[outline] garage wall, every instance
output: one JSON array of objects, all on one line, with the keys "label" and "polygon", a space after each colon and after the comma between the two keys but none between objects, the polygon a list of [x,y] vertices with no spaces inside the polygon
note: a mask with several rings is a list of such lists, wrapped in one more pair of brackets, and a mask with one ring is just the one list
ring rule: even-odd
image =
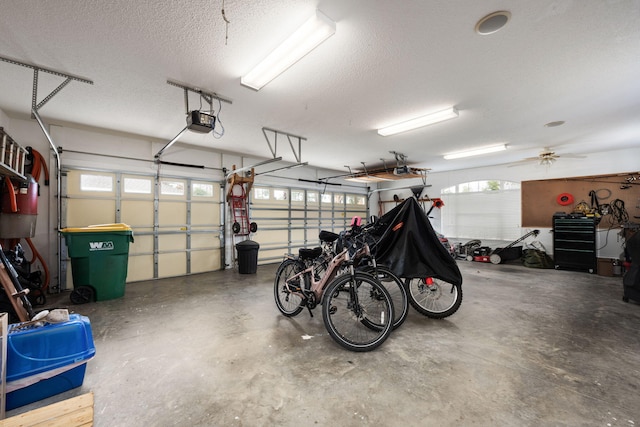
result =
[{"label": "garage wall", "polygon": [[[596,205],[612,205],[610,211],[624,207],[628,214],[628,220],[634,220],[633,215],[640,216],[640,184],[637,180],[640,176],[640,161],[638,170],[619,176],[604,175],[585,177],[577,177],[547,180],[523,181],[522,185],[523,201],[523,224],[531,226],[542,226],[551,227],[553,215],[558,212],[571,213],[579,203],[586,203],[590,208]],[[619,225],[618,220],[611,215],[604,215],[598,226],[599,230],[606,229]],[[561,205],[557,199],[561,195],[568,196],[567,204]],[[637,179],[625,185],[626,179],[631,177]]]},{"label": "garage wall", "polygon": [[[440,197],[441,190],[461,183],[482,180],[499,180],[519,182],[530,180],[557,179],[572,177],[625,173],[631,171],[637,171],[640,166],[637,159],[640,159],[640,140],[638,146],[622,150],[605,151],[587,155],[584,159],[564,161],[561,159],[550,167],[543,167],[534,163],[513,167],[505,165],[446,172],[433,172],[428,175],[427,183],[432,186],[424,191],[429,197]],[[603,230],[598,233],[597,237],[598,257],[617,258],[621,252],[623,241],[617,238],[615,234]],[[381,192],[380,199],[388,199],[394,194],[404,197],[410,196],[410,190],[395,190],[391,187],[401,187],[422,184],[420,180],[407,180],[395,183],[380,185],[390,190]],[[553,239],[550,228],[542,227],[535,227],[540,229],[542,233],[537,237],[551,253],[553,246]],[[440,219],[438,211],[434,209],[434,227],[438,228]],[[640,215],[640,210],[634,207],[628,206],[631,216]],[[484,225],[482,217],[478,216],[475,225],[480,228]],[[520,236],[531,230],[520,225]],[[443,209],[447,209],[447,197],[442,195],[445,205]],[[454,238],[457,236],[448,236]]]},{"label": "garage wall", "polygon": [[[610,151],[589,155],[585,159],[561,163],[562,159],[550,168],[541,168],[533,164],[510,168],[502,166],[445,172],[431,172],[426,180],[431,187],[425,193],[432,197],[437,197],[442,189],[464,182],[480,180],[499,180],[516,181],[546,179],[627,172],[638,169],[637,160],[640,156],[640,141],[638,146],[626,150]],[[120,155],[126,152],[127,158],[115,159],[111,161],[123,170],[152,174],[156,172],[152,161],[153,155],[165,145],[165,141],[97,129],[61,126],[51,126],[57,145],[63,147],[63,162],[69,166],[99,169],[105,167],[104,160],[69,151],[90,152],[95,154]],[[239,167],[250,165],[261,159],[246,158],[239,154],[219,153],[212,149],[178,144],[166,154],[166,160],[201,165],[209,169],[189,169],[188,174],[194,178],[203,177],[216,180],[223,177],[223,172],[214,172],[213,168],[230,168],[234,163]],[[51,177],[54,188],[42,186],[40,190],[38,220],[34,242],[50,267],[53,283],[57,283],[58,238],[54,231],[57,225],[55,187],[55,179]],[[34,120],[13,118],[0,111],[0,125],[23,146],[32,146],[43,153],[50,153],[48,142]],[[298,179],[316,180],[322,177],[335,175],[335,171],[325,171],[312,168],[299,168],[294,170],[278,172],[278,176],[259,176],[260,182],[270,185],[298,186],[305,189],[322,191],[324,187],[311,183],[301,183]],[[377,198],[386,199],[397,193],[401,198],[410,195],[410,190],[392,190],[374,195],[371,199],[372,213],[377,213]],[[609,239],[608,244],[599,252],[599,256],[614,257],[620,252],[620,242]],[[367,188],[342,182],[341,190],[363,194]],[[552,248],[552,239],[548,229],[543,229],[539,238],[548,248]],[[163,166],[161,171],[167,175],[184,173],[183,168]],[[421,184],[420,180],[403,180],[391,184],[397,187]],[[226,259],[231,259],[230,245],[226,245]],[[231,241],[229,231],[225,230],[224,241]],[[54,160],[50,157],[50,169],[54,170]],[[439,214],[436,209],[433,214],[439,222]],[[479,217],[479,227],[483,223]],[[604,237],[599,247],[604,245]],[[43,118],[47,121],[46,113]]]},{"label": "garage wall", "polygon": [[[120,178],[160,176],[207,183],[218,182],[224,183],[225,174],[235,165],[240,168],[264,161],[266,158],[249,158],[240,154],[216,152],[213,148],[216,141],[207,141],[206,147],[177,143],[164,153],[161,160],[178,164],[196,166],[190,167],[162,164],[159,169],[153,157],[168,142],[142,136],[65,124],[52,124],[48,126],[56,146],[60,149],[62,166],[68,170],[91,171],[120,174]],[[35,120],[11,118],[0,110],[0,124],[21,146],[31,146],[50,158],[48,164],[51,171],[51,187],[40,186],[39,212],[35,236],[32,240],[45,260],[51,273],[51,286],[55,287],[66,280],[67,272],[58,272],[58,256],[64,257],[65,246],[55,231],[58,226],[55,169],[55,161],[48,142]],[[145,235],[150,229],[142,224],[150,218],[141,212],[151,203],[149,196],[120,194],[110,194],[108,198],[104,194],[95,198],[95,205],[80,197],[73,201],[79,207],[76,212],[84,212],[79,219],[69,218],[80,226],[101,222],[131,222],[137,229],[135,244],[131,246],[132,259],[130,265],[142,264],[141,270],[134,266],[133,271],[144,272],[130,274],[129,280],[140,280],[149,277],[149,255],[152,247],[151,238]],[[218,211],[195,197],[191,197],[191,272],[205,271],[209,268],[217,268],[210,264],[211,256],[205,254],[212,238],[204,230],[215,222],[195,223],[197,215],[225,219],[227,211],[223,192],[220,201],[222,208]],[[325,186],[315,183],[319,178],[337,175],[334,171],[306,167],[269,173],[271,167],[266,165],[256,170],[256,183],[321,192],[327,191]],[[158,240],[158,246],[173,251],[176,256],[185,256],[185,237],[167,236]],[[329,188],[366,195],[366,186],[337,180]],[[224,255],[228,265],[233,255],[232,237],[229,225],[220,234],[219,241],[225,242]],[[179,200],[162,200],[164,211],[183,215],[184,209],[176,206],[187,203],[187,199]],[[163,223],[179,235],[184,221],[178,221],[170,215],[162,216]],[[116,206],[116,211],[110,215],[98,214],[97,206]],[[181,274],[185,267],[180,271],[160,269],[159,275]],[[278,162],[273,168],[281,168],[287,162]],[[265,156],[270,154],[265,141]],[[44,123],[49,123],[47,116],[43,114]],[[62,222],[67,222],[66,212]],[[87,214],[93,210],[96,214]]]}]

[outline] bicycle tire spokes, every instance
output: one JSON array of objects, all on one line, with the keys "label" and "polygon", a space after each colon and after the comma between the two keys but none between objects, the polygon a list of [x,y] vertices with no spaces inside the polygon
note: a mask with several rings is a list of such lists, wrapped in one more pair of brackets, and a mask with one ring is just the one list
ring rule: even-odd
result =
[{"label": "bicycle tire spokes", "polygon": [[[407,291],[402,280],[395,275],[388,267],[379,265],[375,267],[370,265],[359,267],[359,270],[372,275],[384,286],[391,296],[394,310],[394,329],[396,329],[404,323],[408,315],[409,307],[409,298],[407,294]],[[375,265],[375,260],[372,261]]]},{"label": "bicycle tire spokes", "polygon": [[370,276],[357,274],[353,276],[344,276],[337,279],[328,286],[323,301],[323,316],[325,324],[329,333],[336,342],[345,348],[352,351],[369,351],[375,349],[387,339],[393,327],[393,305],[387,291]]},{"label": "bicycle tire spokes", "polygon": [[452,284],[439,279],[430,278],[424,279],[406,279],[405,284],[410,303],[418,312],[430,318],[441,319],[449,316],[456,312],[461,304],[463,296],[461,286]]},{"label": "bicycle tire spokes", "polygon": [[277,307],[284,316],[291,317],[295,316],[302,311],[304,298],[300,293],[291,292],[290,286],[287,282],[290,278],[296,276],[300,267],[298,263],[294,260],[285,260],[278,268],[274,285],[274,295]]}]

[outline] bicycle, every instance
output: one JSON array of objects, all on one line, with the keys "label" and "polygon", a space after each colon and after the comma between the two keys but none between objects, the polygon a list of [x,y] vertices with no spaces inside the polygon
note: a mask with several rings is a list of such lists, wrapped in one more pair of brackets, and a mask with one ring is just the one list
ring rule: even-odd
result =
[{"label": "bicycle", "polygon": [[[364,226],[360,226],[359,217],[354,217],[351,230],[340,234],[337,246],[351,248],[353,257],[357,270],[370,274],[376,278],[387,290],[391,296],[394,307],[394,317],[393,328],[396,329],[403,324],[408,314],[409,306],[407,291],[401,279],[394,274],[391,269],[386,266],[377,264],[375,257],[370,249],[372,247],[367,240],[371,240],[372,245],[376,245],[367,233],[374,222]],[[366,252],[361,249],[366,246],[368,251]]]},{"label": "bicycle", "polygon": [[389,267],[377,264],[374,256],[371,257],[366,265],[358,268],[375,276],[386,286],[392,296],[395,312],[394,329],[400,326],[407,317],[409,304],[421,314],[433,319],[442,319],[455,313],[460,307],[462,300],[462,290],[460,285],[454,285],[443,280],[432,277],[410,279],[406,278],[399,278]]},{"label": "bicycle", "polygon": [[[339,345],[351,351],[363,352],[372,350],[380,346],[389,336],[393,328],[393,303],[388,291],[371,275],[355,270],[353,260],[346,248],[332,258],[321,277],[316,277],[314,260],[322,254],[322,248],[301,248],[297,257],[289,255],[277,269],[274,285],[274,295],[277,307],[282,314],[288,317],[296,316],[306,307],[313,318],[312,310],[320,303],[322,307],[323,320],[329,334]],[[346,266],[346,272],[340,275],[337,273]],[[363,251],[368,252],[368,244]]]},{"label": "bicycle", "polygon": [[421,278],[405,279],[404,285],[405,285],[410,304],[420,313],[430,318],[441,319],[449,316],[453,314],[459,309],[463,297],[461,285],[457,285],[449,283],[443,280],[432,277]]}]

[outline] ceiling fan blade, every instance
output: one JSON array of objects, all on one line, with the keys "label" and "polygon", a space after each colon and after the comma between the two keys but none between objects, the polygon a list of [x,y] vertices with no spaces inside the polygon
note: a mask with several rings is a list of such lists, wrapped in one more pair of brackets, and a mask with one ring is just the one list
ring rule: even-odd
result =
[{"label": "ceiling fan blade", "polygon": [[564,154],[559,157],[566,158],[576,158],[576,159],[580,158],[584,158],[588,157],[584,155]]}]

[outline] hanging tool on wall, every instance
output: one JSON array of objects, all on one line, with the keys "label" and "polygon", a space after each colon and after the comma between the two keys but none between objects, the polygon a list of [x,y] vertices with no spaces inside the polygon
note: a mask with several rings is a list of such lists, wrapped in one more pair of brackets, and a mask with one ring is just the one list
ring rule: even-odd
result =
[{"label": "hanging tool on wall", "polygon": [[49,170],[45,159],[43,155],[38,151],[27,145],[27,163],[25,167],[25,171],[33,176],[34,180],[39,183],[40,179],[41,173],[44,172],[44,185],[49,186],[50,181]]},{"label": "hanging tool on wall", "polygon": [[[610,213],[610,204],[601,204],[600,201],[601,200],[609,198],[612,194],[611,190],[604,188],[606,189],[592,190],[588,193],[591,199],[591,209],[593,214],[604,216]],[[602,196],[601,194],[599,197],[598,193],[602,193],[603,191],[606,195]]]},{"label": "hanging tool on wall", "polygon": [[[28,146],[25,165],[25,180],[14,177],[5,176],[0,192],[2,204],[0,210],[0,239],[4,239],[1,244],[6,248],[5,255],[14,268],[22,287],[31,291],[27,296],[33,305],[44,305],[46,301],[45,291],[48,287],[50,279],[49,270],[44,258],[40,255],[31,239],[35,236],[36,223],[38,212],[39,180],[43,171],[45,185],[49,185],[49,171],[44,157],[37,151]],[[24,238],[31,251],[32,259],[27,260],[23,249],[19,242]],[[40,263],[42,270],[32,268],[36,261]]]},{"label": "hanging tool on wall", "polygon": [[257,224],[249,221],[248,201],[251,189],[254,181],[255,173],[253,168],[245,173],[246,177],[235,173],[235,166],[234,164],[232,172],[227,180],[229,184],[227,194],[227,199],[233,219],[232,228],[234,235],[247,236],[251,232],[257,231]]},{"label": "hanging tool on wall", "polygon": [[[256,222],[250,222],[249,215],[249,198],[254,181],[255,175],[255,171],[253,167],[243,170],[242,168],[237,170],[234,164],[232,170],[227,176],[228,187],[226,197],[229,207],[230,215],[233,221],[231,229],[234,249],[236,246],[236,237],[242,241],[246,240],[250,234],[256,232],[258,228]],[[236,260],[235,251],[232,251],[234,265]],[[243,172],[242,175],[237,172]]]},{"label": "hanging tool on wall", "polygon": [[[12,316],[14,316],[12,323],[25,322],[33,318],[34,314],[31,304],[27,297],[30,289],[23,289],[14,268],[4,254],[2,247],[0,247],[0,284],[4,290],[8,302],[7,307],[2,307],[5,310]],[[5,299],[3,297],[0,301],[4,306]]]}]

